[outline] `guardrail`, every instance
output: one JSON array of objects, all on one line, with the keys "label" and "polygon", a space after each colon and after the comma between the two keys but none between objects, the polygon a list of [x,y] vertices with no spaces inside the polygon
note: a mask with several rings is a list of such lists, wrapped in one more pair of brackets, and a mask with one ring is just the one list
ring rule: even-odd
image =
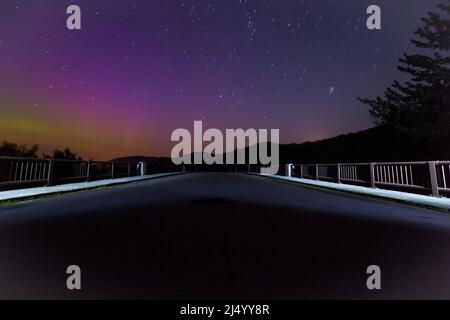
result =
[{"label": "guardrail", "polygon": [[430,161],[426,162],[384,162],[362,163],[319,164],[287,164],[285,168],[285,175],[291,177],[297,177],[307,179],[321,180],[347,184],[365,185],[374,188],[381,188],[399,190],[407,190],[413,192],[432,195],[433,196],[450,196],[450,161]]},{"label": "guardrail", "polygon": [[135,176],[141,176],[146,174],[146,164],[142,162],[137,163],[127,162],[80,161],[76,160],[43,159],[32,158],[0,157],[0,187],[4,189],[12,188],[25,185],[51,185],[61,183],[85,181],[113,178],[119,178]]}]

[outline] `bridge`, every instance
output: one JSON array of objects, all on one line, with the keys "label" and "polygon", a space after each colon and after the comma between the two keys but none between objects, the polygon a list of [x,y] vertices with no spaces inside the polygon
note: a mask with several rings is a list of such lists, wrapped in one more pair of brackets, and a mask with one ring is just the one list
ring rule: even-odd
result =
[{"label": "bridge", "polygon": [[[167,167],[158,169],[138,164],[117,164],[108,163],[90,164],[90,175],[85,170],[75,177],[70,168],[79,168],[81,162],[66,162],[54,163],[52,179],[42,173],[41,161],[46,161],[50,169],[50,160],[4,159],[2,180],[4,188],[10,189],[13,184],[34,187],[36,183],[57,185],[66,181],[113,179],[131,178],[144,174],[148,179],[127,184],[0,206],[0,298],[70,298],[231,299],[247,299],[356,298],[360,299],[397,298],[450,298],[450,217],[447,212],[340,191],[339,186],[345,185],[370,190],[372,186],[421,194],[416,196],[445,200],[449,170],[447,162],[368,164],[287,165],[279,177],[269,177],[256,174],[219,172],[184,172],[180,167],[175,174],[151,180],[152,174],[172,171]],[[69,291],[66,287],[66,268],[70,265],[79,265],[82,271],[82,291]],[[377,264],[382,270],[382,290],[367,290],[367,268]],[[22,181],[4,181],[16,175],[22,167]],[[337,186],[333,190],[313,183],[329,183]],[[35,163],[30,176],[30,161]],[[251,167],[246,171],[255,172],[258,168]],[[96,165],[105,169],[93,169]]]}]

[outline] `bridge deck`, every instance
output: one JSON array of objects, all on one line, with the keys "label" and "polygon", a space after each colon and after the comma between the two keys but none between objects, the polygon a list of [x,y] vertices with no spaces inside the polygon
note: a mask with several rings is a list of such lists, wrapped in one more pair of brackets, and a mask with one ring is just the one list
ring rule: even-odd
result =
[{"label": "bridge deck", "polygon": [[[197,173],[140,182],[107,189],[67,195],[30,202],[0,209],[0,298],[7,298],[192,298],[248,298],[252,299],[341,298],[450,298],[450,217],[445,214],[399,204],[361,198],[339,193],[311,189],[250,175],[211,173]],[[81,266],[83,291],[70,293],[65,287],[67,266],[75,264]],[[366,267],[374,263],[382,268],[382,291],[375,292],[366,290]]]}]

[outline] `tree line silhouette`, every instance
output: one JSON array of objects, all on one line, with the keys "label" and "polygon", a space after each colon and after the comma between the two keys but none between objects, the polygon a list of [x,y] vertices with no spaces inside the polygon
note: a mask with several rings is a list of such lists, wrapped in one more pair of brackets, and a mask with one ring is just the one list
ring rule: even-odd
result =
[{"label": "tree line silhouette", "polygon": [[[25,144],[20,145],[6,141],[2,141],[4,142],[0,146],[0,156],[9,157],[39,158],[38,153],[40,146],[36,144],[34,144],[29,147]],[[73,152],[68,148],[63,149],[65,150],[56,149],[50,154],[43,153],[42,158],[52,159],[75,160],[84,160],[80,156]]]},{"label": "tree line silhouette", "polygon": [[450,132],[450,6],[450,0],[438,5],[439,13],[429,12],[427,16],[421,19],[424,25],[414,32],[418,39],[413,39],[412,43],[419,49],[423,50],[424,54],[405,54],[400,60],[399,70],[409,76],[410,80],[403,83],[396,81],[384,91],[384,96],[372,99],[364,98],[358,99],[370,106],[370,113],[378,123],[388,125],[407,135],[416,139],[433,141],[448,137]]}]

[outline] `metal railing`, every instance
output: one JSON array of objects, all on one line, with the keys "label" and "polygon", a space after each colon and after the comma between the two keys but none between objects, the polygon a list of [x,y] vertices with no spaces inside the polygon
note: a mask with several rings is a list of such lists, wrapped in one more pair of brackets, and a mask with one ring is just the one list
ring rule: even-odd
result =
[{"label": "metal railing", "polygon": [[430,194],[434,196],[450,196],[450,161],[429,161],[427,162],[396,162],[364,163],[321,164],[287,164],[285,170],[285,175],[288,176],[319,180],[330,181],[339,183],[369,186],[373,188],[381,188],[399,190],[407,190],[411,192],[426,194]]},{"label": "metal railing", "polygon": [[18,158],[0,157],[0,183],[5,184],[24,183],[33,181],[34,182],[44,182],[48,181],[51,174],[51,162],[46,159],[38,159]]},{"label": "metal railing", "polygon": [[25,186],[35,186],[50,185],[62,183],[73,182],[87,181],[111,178],[109,179],[137,176],[141,176],[146,174],[146,164],[142,162],[137,163],[125,162],[80,161],[76,160],[42,159],[34,158],[0,157],[0,189],[7,189]]},{"label": "metal railing", "polygon": [[436,164],[436,168],[437,186],[436,186],[438,193],[445,192],[443,193],[449,192],[450,188],[450,161],[441,161]]}]

